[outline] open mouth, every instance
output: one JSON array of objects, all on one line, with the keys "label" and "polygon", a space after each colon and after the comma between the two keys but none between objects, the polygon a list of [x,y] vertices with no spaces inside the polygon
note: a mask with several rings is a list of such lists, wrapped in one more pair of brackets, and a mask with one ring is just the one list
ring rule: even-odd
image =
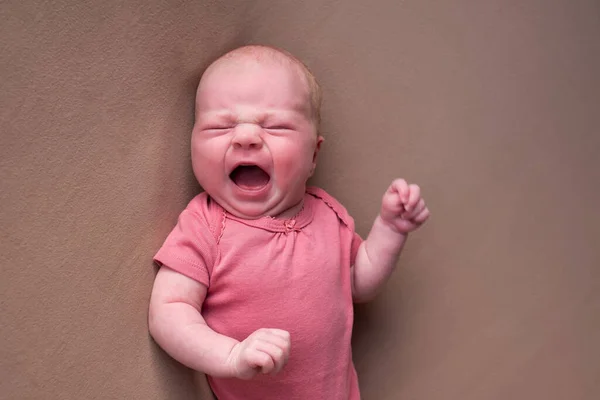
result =
[{"label": "open mouth", "polygon": [[245,190],[258,190],[266,186],[270,179],[269,174],[259,167],[255,165],[239,165],[229,175],[231,180],[239,187]]}]

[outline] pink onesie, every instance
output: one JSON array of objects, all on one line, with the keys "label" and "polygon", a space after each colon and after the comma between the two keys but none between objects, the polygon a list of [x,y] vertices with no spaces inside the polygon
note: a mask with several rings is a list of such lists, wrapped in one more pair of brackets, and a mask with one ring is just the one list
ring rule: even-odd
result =
[{"label": "pink onesie", "polygon": [[289,331],[291,336],[291,350],[288,363],[277,376],[258,375],[251,380],[207,377],[218,400],[320,399],[335,400],[360,400],[357,376],[353,365],[350,346],[353,317],[350,269],[361,241],[355,232],[353,220],[339,203],[322,189],[311,187],[306,190],[303,209],[292,219],[284,220],[266,217],[255,220],[245,220],[231,215],[204,193],[195,197],[181,214],[177,224],[155,257],[155,261],[202,283],[209,289],[201,311],[204,319],[213,330],[241,341],[258,328],[276,328]]}]

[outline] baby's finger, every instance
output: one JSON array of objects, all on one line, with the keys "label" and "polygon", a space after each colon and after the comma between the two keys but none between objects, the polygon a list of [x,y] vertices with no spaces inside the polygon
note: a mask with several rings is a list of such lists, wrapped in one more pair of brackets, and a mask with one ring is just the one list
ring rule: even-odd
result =
[{"label": "baby's finger", "polygon": [[400,200],[405,204],[408,200],[408,194],[409,188],[407,182],[403,179],[395,179],[390,186],[389,190],[393,192],[397,192],[400,197]]},{"label": "baby's finger", "polygon": [[275,360],[276,364],[281,359],[282,366],[286,364],[289,358],[290,350],[290,342],[285,340],[281,338],[276,339],[271,341],[270,344],[276,347],[279,350],[274,350],[268,353],[278,357]]},{"label": "baby's finger", "polygon": [[429,217],[430,216],[430,212],[428,208],[426,206],[420,213],[413,218],[413,221],[418,224],[420,225],[424,223]]},{"label": "baby's finger", "polygon": [[281,329],[275,329],[273,328],[268,330],[269,332],[270,333],[279,337],[280,337],[285,340],[288,341],[290,340],[290,336],[289,332]]},{"label": "baby's finger", "polygon": [[413,219],[423,211],[426,207],[424,200],[421,198],[413,208],[413,209],[402,214],[402,219],[408,220],[412,220]]},{"label": "baby's finger", "polygon": [[290,336],[289,332],[283,330],[275,329],[270,329],[260,338],[280,348],[284,351],[284,354],[286,361],[289,354],[291,343]]},{"label": "baby's finger", "polygon": [[255,331],[251,336],[256,339],[271,341],[289,341],[289,333],[283,330],[270,328],[262,328]]},{"label": "baby's finger", "polygon": [[402,200],[399,193],[395,191],[392,192],[387,190],[382,199],[382,210],[385,210],[385,212],[390,213],[394,215],[398,215],[404,211],[403,201]]},{"label": "baby's finger", "polygon": [[269,356],[271,362],[264,365],[263,366],[261,371],[263,374],[267,374],[271,373],[275,374],[281,370],[285,364],[287,360],[287,358],[283,349],[271,343],[267,342],[261,342],[257,344],[257,350],[261,351]]},{"label": "baby's finger", "polygon": [[267,373],[274,369],[275,363],[270,355],[256,348],[247,351],[246,355],[246,359],[249,365],[253,367],[257,372]]},{"label": "baby's finger", "polygon": [[419,186],[415,184],[412,184],[408,186],[408,198],[406,202],[405,203],[405,208],[408,212],[412,212],[415,207],[421,198],[421,191]]}]

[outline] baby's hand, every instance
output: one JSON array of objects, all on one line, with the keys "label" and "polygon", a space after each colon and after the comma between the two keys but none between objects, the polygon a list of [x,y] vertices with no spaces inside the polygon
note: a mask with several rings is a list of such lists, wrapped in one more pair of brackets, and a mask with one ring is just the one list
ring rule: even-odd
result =
[{"label": "baby's hand", "polygon": [[287,362],[290,350],[290,336],[289,332],[278,329],[267,329],[263,328],[256,331],[251,334],[244,340],[235,345],[229,356],[228,361],[235,377],[242,379],[250,379],[259,373],[268,374],[275,374],[279,372]]},{"label": "baby's hand", "polygon": [[395,230],[400,233],[408,233],[415,230],[427,220],[430,214],[429,211],[420,195],[420,187],[414,184],[408,184],[404,179],[396,179],[391,184],[383,196],[380,214],[382,221]]}]

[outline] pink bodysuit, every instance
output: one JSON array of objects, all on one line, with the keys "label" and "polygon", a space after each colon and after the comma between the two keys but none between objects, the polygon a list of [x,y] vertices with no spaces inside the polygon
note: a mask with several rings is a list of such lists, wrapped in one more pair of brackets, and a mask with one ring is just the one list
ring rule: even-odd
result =
[{"label": "pink bodysuit", "polygon": [[208,288],[202,311],[203,318],[213,330],[241,341],[258,328],[275,328],[289,331],[291,336],[291,350],[288,363],[277,376],[259,375],[250,380],[208,377],[211,387],[219,400],[321,399],[334,400],[360,400],[357,376],[352,361],[350,341],[353,321],[353,309],[351,287],[351,270],[361,239],[355,232],[353,220],[339,203],[322,189],[311,187],[306,190],[303,209],[292,219],[284,220],[266,217],[255,220],[246,220],[231,215],[204,193],[195,197],[181,214],[177,224],[155,257],[155,261],[204,284]]}]

